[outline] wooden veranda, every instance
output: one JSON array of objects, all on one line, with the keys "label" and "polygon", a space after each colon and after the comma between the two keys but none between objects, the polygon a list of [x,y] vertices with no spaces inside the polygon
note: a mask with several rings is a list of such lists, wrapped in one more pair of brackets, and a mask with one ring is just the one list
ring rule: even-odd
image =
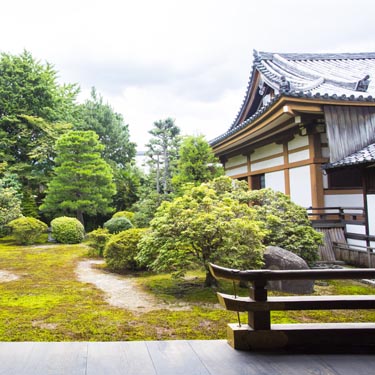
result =
[{"label": "wooden veranda", "polygon": [[46,375],[53,374],[60,375],[64,374],[71,375],[151,375],[155,374],[166,375],[196,375],[200,374],[225,375],[258,375],[262,374],[273,375],[332,375],[368,375],[374,373],[375,363],[375,357],[372,353],[362,354],[308,354],[285,352],[245,352],[232,349],[225,340],[199,341],[183,341],[117,342],[4,342],[0,343],[0,374],[8,375]]}]

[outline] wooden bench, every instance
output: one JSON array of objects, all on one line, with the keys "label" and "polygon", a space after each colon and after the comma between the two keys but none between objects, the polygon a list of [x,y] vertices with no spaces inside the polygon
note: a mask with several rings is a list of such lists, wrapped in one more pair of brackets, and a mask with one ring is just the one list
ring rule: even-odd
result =
[{"label": "wooden bench", "polygon": [[347,279],[375,279],[375,269],[340,269],[318,270],[255,270],[243,271],[230,269],[210,264],[210,270],[215,279],[224,279],[251,283],[250,297],[240,297],[233,295],[218,293],[218,298],[220,302],[227,310],[248,313],[248,324],[228,324],[228,342],[236,349],[250,350],[257,349],[270,349],[294,347],[303,347],[325,351],[343,348],[362,347],[375,348],[375,323],[321,323],[299,324],[271,324],[271,311],[298,310],[325,310],[348,309],[375,309],[375,295],[327,296],[300,296],[268,297],[266,287],[268,280],[324,280]]}]

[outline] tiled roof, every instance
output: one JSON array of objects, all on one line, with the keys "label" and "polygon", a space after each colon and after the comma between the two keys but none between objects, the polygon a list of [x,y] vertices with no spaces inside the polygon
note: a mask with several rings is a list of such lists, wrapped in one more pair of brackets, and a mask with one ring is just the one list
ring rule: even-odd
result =
[{"label": "tiled roof", "polygon": [[[312,54],[276,53],[254,51],[254,60],[246,94],[240,109],[233,123],[228,131],[210,142],[212,146],[246,126],[262,114],[267,108],[278,100],[281,96],[317,99],[359,101],[363,102],[370,101],[375,101],[375,53]],[[256,71],[260,72],[263,82],[275,90],[276,95],[267,106],[263,107],[241,123],[238,122],[244,111],[253,86]],[[365,92],[356,90],[358,82],[363,79],[366,75],[370,75],[370,84]],[[280,84],[283,75],[290,84],[290,90],[286,92],[280,92]]]},{"label": "tiled roof", "polygon": [[369,163],[375,163],[375,144],[370,144],[364,148],[336,162],[332,163],[328,163],[322,166],[323,169],[329,169],[354,165]]}]

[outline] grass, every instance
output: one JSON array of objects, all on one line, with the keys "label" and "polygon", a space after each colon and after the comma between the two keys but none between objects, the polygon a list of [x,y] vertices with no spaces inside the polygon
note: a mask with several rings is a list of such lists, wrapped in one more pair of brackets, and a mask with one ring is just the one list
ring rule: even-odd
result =
[{"label": "grass", "polygon": [[[10,239],[0,239],[0,270],[6,270],[20,276],[18,280],[7,282],[0,282],[0,341],[108,341],[182,339],[218,339],[226,337],[226,324],[237,320],[236,313],[225,311],[217,306],[216,290],[202,287],[204,276],[203,272],[189,272],[183,280],[176,280],[167,275],[138,274],[136,280],[141,286],[161,299],[168,302],[183,302],[192,305],[191,311],[156,310],[141,314],[135,314],[129,311],[111,306],[105,302],[104,294],[93,285],[76,281],[75,269],[78,262],[86,257],[87,249],[84,245],[50,245],[20,246],[14,245]],[[277,312],[273,314],[273,323],[290,322],[339,321],[375,321],[375,311],[335,312],[309,311],[307,312]],[[316,294],[374,294],[374,288],[357,283],[351,283],[345,282],[333,282],[326,286],[317,287]],[[232,294],[232,284],[223,282],[218,290]],[[241,294],[246,295],[247,289],[240,289]],[[245,314],[240,319],[245,322]]]}]

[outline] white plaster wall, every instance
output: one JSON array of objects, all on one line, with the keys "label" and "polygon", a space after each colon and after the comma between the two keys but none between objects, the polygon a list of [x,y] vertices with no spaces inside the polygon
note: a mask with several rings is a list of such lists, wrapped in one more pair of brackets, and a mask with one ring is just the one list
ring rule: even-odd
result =
[{"label": "white plaster wall", "polygon": [[228,168],[236,166],[240,164],[248,163],[247,162],[247,157],[243,155],[238,155],[233,157],[232,157],[228,159],[228,160],[225,164],[225,168]]},{"label": "white plaster wall", "polygon": [[290,163],[296,162],[300,161],[305,160],[310,158],[310,153],[308,149],[304,150],[302,150],[288,155],[289,164]]},{"label": "white plaster wall", "polygon": [[369,233],[371,235],[375,235],[375,195],[373,194],[368,194],[367,197],[367,209],[368,215]]},{"label": "white plaster wall", "polygon": [[324,198],[324,203],[325,207],[364,207],[363,196],[362,194],[343,194],[333,195],[329,194],[331,195],[325,195]]},{"label": "white plaster wall", "polygon": [[306,208],[312,205],[311,191],[311,187],[310,166],[301,166],[303,167],[293,168],[289,170],[290,184],[290,195],[293,202]]},{"label": "white plaster wall", "polygon": [[241,166],[243,167],[233,168],[235,169],[226,170],[225,173],[228,176],[233,176],[235,175],[247,173],[247,166]]},{"label": "white plaster wall", "polygon": [[[353,246],[357,245],[358,246],[367,246],[366,241],[353,239],[348,238],[347,241],[348,244]],[[359,249],[357,250],[361,250],[365,251],[364,249]]]},{"label": "white plaster wall", "polygon": [[301,147],[308,146],[309,142],[308,138],[309,137],[305,136],[296,135],[292,140],[288,142],[288,150],[292,150]]},{"label": "white plaster wall", "polygon": [[279,192],[285,193],[285,180],[284,171],[276,171],[278,172],[266,173],[265,176],[265,184],[266,188],[270,188],[276,191],[281,191]]},{"label": "white plaster wall", "polygon": [[283,165],[284,162],[284,158],[282,157],[278,157],[276,158],[275,158],[259,162],[257,162],[251,163],[251,171],[255,171],[259,170],[273,167]]},{"label": "white plaster wall", "polygon": [[268,145],[267,145],[257,148],[250,156],[250,160],[253,161],[267,157],[283,152],[283,147],[284,146],[273,143]]},{"label": "white plaster wall", "polygon": [[358,225],[348,224],[346,226],[346,231],[349,233],[362,234],[366,234],[366,227],[362,225]]}]

